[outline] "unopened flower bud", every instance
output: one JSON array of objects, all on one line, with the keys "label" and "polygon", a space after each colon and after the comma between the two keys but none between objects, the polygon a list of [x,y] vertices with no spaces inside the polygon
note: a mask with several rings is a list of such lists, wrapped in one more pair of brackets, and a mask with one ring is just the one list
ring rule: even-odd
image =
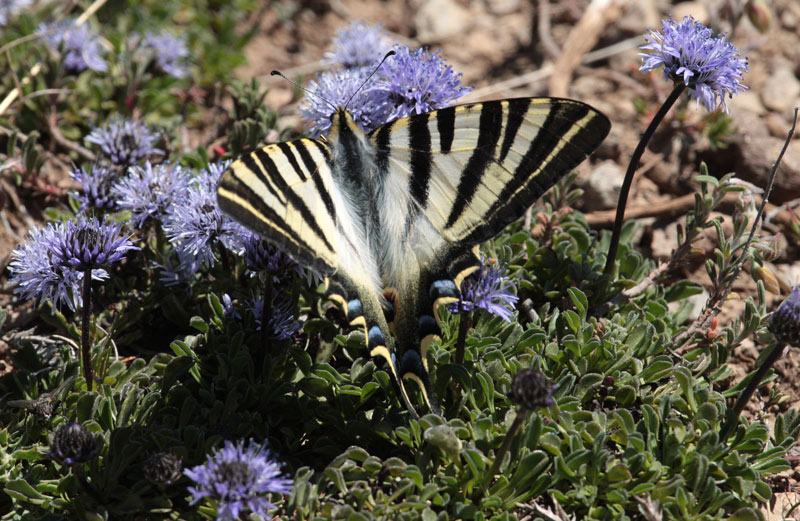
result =
[{"label": "unopened flower bud", "polygon": [[147,459],[143,465],[143,470],[145,478],[154,483],[165,485],[170,484],[179,479],[182,473],[182,462],[181,458],[172,452],[162,451],[154,454]]},{"label": "unopened flower bud", "polygon": [[761,33],[765,33],[770,28],[772,20],[772,15],[771,11],[764,0],[748,0],[745,5],[745,9],[747,16],[750,21]]},{"label": "unopened flower bud", "polygon": [[85,426],[76,422],[72,422],[60,425],[53,437],[50,447],[49,452],[50,457],[59,462],[71,465],[84,462],[94,458],[97,454],[97,449],[95,441],[92,435]]},{"label": "unopened flower bud", "polygon": [[755,279],[763,282],[766,290],[773,294],[780,295],[780,284],[775,274],[769,268],[762,266],[757,266],[754,271]]},{"label": "unopened flower bud", "polygon": [[551,383],[543,373],[533,369],[524,369],[517,372],[512,381],[510,396],[511,401],[519,405],[526,410],[530,410],[540,407],[546,407],[553,404],[553,400],[552,395],[555,389],[555,385]]},{"label": "unopened flower bud", "polygon": [[771,262],[776,260],[782,256],[786,250],[787,246],[787,242],[785,236],[781,233],[776,233],[776,234],[765,239],[759,241],[754,246],[759,252],[764,260]]}]

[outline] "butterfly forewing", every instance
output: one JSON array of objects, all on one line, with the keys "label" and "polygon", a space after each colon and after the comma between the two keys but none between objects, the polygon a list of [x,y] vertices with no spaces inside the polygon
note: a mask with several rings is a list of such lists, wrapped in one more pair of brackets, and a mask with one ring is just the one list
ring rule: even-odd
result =
[{"label": "butterfly forewing", "polygon": [[323,274],[333,273],[338,263],[339,235],[337,231],[337,209],[343,204],[333,181],[329,164],[330,150],[327,144],[318,140],[302,139],[292,142],[269,145],[234,162],[221,178],[218,191],[219,206],[237,220],[263,237],[275,243],[298,261],[313,267]]},{"label": "butterfly forewing", "polygon": [[610,124],[607,118],[584,104],[570,100],[522,98],[453,107],[396,121],[374,131],[371,136],[390,178],[397,184],[404,184],[413,208],[403,209],[407,221],[401,228],[407,232],[405,239],[417,239],[409,233],[431,226],[437,231],[434,239],[469,246],[491,238],[516,219],[551,186],[595,149],[608,133]]}]

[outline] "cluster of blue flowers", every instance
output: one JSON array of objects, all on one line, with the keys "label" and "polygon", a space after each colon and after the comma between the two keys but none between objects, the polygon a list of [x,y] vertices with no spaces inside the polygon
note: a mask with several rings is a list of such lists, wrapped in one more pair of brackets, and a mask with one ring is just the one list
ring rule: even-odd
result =
[{"label": "cluster of blue flowers", "polygon": [[[107,72],[109,67],[106,60],[107,50],[103,45],[99,34],[87,24],[79,24],[74,18],[40,25],[37,32],[49,48],[60,55],[66,72],[73,74],[79,74],[89,69],[98,72]],[[149,64],[162,73],[181,79],[187,75],[189,52],[185,40],[167,33],[158,34],[150,33],[142,37],[137,35],[132,38],[130,43],[142,63]],[[14,14],[20,10],[22,2],[13,2],[6,8],[0,7],[0,26],[4,25],[6,13]]]},{"label": "cluster of blue flowers", "polygon": [[[326,62],[341,65],[341,69],[322,73],[308,85],[310,93],[302,110],[304,115],[312,124],[310,132],[313,136],[325,135],[330,129],[330,116],[334,108],[330,104],[346,106],[361,129],[367,132],[393,120],[446,107],[453,101],[469,92],[470,88],[461,85],[461,74],[455,72],[437,52],[421,49],[412,50],[405,46],[391,44],[391,39],[378,27],[372,27],[362,23],[354,23],[339,31],[333,45],[333,50],[326,53]],[[390,51],[396,52],[381,64],[381,59]]]}]

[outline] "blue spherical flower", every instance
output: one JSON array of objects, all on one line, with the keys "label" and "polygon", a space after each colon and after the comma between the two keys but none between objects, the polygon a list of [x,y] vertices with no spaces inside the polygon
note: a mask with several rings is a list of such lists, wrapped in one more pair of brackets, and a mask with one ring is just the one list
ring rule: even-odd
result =
[{"label": "blue spherical flower", "polygon": [[642,54],[643,63],[639,70],[646,72],[663,67],[665,78],[688,86],[690,96],[703,103],[708,110],[712,111],[719,107],[728,112],[724,98],[748,88],[741,84],[742,75],[748,71],[747,58],[743,58],[732,44],[722,35],[714,36],[713,31],[691,17],[686,17],[679,23],[670,18],[663,20],[661,32],[651,30],[645,38],[648,43],[641,48],[647,52]]},{"label": "blue spherical flower", "polygon": [[72,178],[82,185],[82,192],[73,194],[76,199],[81,203],[80,212],[84,212],[89,208],[94,208],[100,210],[114,211],[117,207],[115,198],[111,193],[111,187],[116,178],[116,173],[112,170],[100,164],[96,164],[88,171],[81,167],[74,170],[71,174]]},{"label": "blue spherical flower", "polygon": [[486,266],[485,259],[482,259],[482,268],[464,280],[461,286],[461,298],[459,302],[448,305],[448,311],[456,313],[464,311],[471,311],[477,308],[481,308],[510,322],[513,315],[513,309],[519,298],[508,291],[513,285],[505,274],[505,269],[494,265]]},{"label": "blue spherical flower", "polygon": [[[12,251],[9,267],[11,282],[17,284],[15,291],[24,298],[34,298],[38,302],[45,300],[51,301],[56,310],[64,303],[72,310],[78,309],[82,302],[80,292],[82,278],[84,274],[58,261],[54,252],[55,248],[65,233],[65,223],[48,223],[45,227],[32,230],[24,243]],[[98,270],[92,272],[93,278],[99,278],[104,272]]]},{"label": "blue spherical flower", "polygon": [[0,26],[4,26],[7,25],[9,19],[24,9],[30,6],[33,2],[33,0],[4,0],[0,2]]},{"label": "blue spherical flower", "polygon": [[407,46],[395,46],[395,55],[388,58],[379,69],[380,82],[376,87],[383,91],[392,108],[383,123],[411,115],[424,113],[449,106],[451,102],[469,92],[471,88],[461,86],[461,74],[454,71],[441,56],[439,51],[429,52],[425,49],[410,50]]},{"label": "blue spherical flower", "polygon": [[800,286],[796,286],[789,295],[782,303],[778,309],[771,314],[770,320],[768,328],[779,341],[794,346],[800,346]]},{"label": "blue spherical flower", "polygon": [[56,265],[67,266],[79,271],[101,269],[111,264],[118,262],[124,258],[128,251],[140,249],[129,240],[129,235],[121,233],[123,226],[119,223],[101,222],[94,217],[88,219],[82,215],[74,221],[67,221],[64,225],[62,233],[56,234],[51,245]]},{"label": "blue spherical flower", "polygon": [[152,155],[162,156],[164,152],[155,146],[159,138],[159,134],[151,132],[143,123],[137,122],[117,116],[109,119],[103,127],[96,128],[85,138],[87,142],[99,145],[104,156],[112,163],[116,165],[127,166],[134,165],[140,160]]},{"label": "blue spherical flower", "polygon": [[274,274],[290,268],[295,268],[298,264],[287,255],[283,251],[252,233],[246,233],[244,243],[244,257],[249,270],[256,272],[267,271]]},{"label": "blue spherical flower", "polygon": [[383,56],[392,48],[392,44],[380,25],[371,26],[363,22],[354,22],[338,30],[333,42],[333,50],[325,52],[325,62],[339,64],[347,68],[375,67]]},{"label": "blue spherical flower", "polygon": [[309,94],[306,98],[306,102],[300,111],[312,124],[309,134],[315,137],[327,134],[331,127],[331,117],[337,106],[346,106],[358,126],[366,132],[370,131],[387,122],[387,116],[391,108],[384,92],[376,90],[374,81],[365,82],[372,71],[365,68],[356,68],[321,73],[308,84]]},{"label": "blue spherical flower", "polygon": [[75,20],[66,20],[58,23],[42,24],[38,29],[38,33],[52,50],[62,53],[64,66],[67,72],[78,74],[88,68],[100,72],[104,72],[109,68],[103,57],[105,51],[100,42],[99,36],[86,24],[78,25]]},{"label": "blue spherical flower", "polygon": [[251,513],[266,519],[270,518],[268,511],[276,506],[263,496],[269,493],[289,494],[291,490],[292,481],[282,476],[279,465],[271,459],[271,455],[265,446],[251,440],[246,448],[243,441],[236,444],[226,440],[224,447],[208,457],[206,463],[184,471],[185,475],[195,482],[195,486],[187,487],[193,498],[192,505],[205,498],[213,499],[217,504],[217,521],[232,521],[240,519],[242,514]]},{"label": "blue spherical flower", "polygon": [[164,232],[172,243],[178,255],[184,272],[202,267],[213,267],[217,261],[217,256],[214,248],[219,244],[237,255],[243,254],[244,248],[243,243],[249,232],[222,212],[218,207],[216,190],[220,175],[231,162],[215,163],[199,173],[189,184],[185,196],[178,199],[171,206],[162,220]]},{"label": "blue spherical flower", "polygon": [[[277,339],[282,340],[290,338],[302,328],[301,324],[295,317],[292,308],[292,304],[287,300],[274,296],[272,301],[271,314],[267,321],[268,332]],[[262,316],[264,301],[260,295],[250,301],[248,308],[253,314],[257,325],[256,330],[260,331],[263,327],[262,320]]]},{"label": "blue spherical flower", "polygon": [[189,177],[180,165],[167,163],[162,163],[154,166],[148,160],[143,167],[133,166],[129,168],[128,175],[118,180],[111,189],[111,193],[117,198],[117,204],[121,208],[130,210],[133,214],[133,220],[137,227],[143,227],[148,218],[160,219],[175,202],[187,196],[189,189]]},{"label": "blue spherical flower", "polygon": [[167,74],[177,78],[182,78],[186,76],[188,72],[188,67],[187,62],[189,55],[189,51],[183,38],[179,38],[166,33],[162,34],[154,34],[150,33],[145,36],[141,45],[144,50],[152,56],[156,68]]}]

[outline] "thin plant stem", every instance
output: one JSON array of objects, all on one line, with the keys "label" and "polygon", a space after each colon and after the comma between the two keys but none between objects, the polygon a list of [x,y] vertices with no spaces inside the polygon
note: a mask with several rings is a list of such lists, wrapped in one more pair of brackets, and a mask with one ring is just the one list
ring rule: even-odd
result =
[{"label": "thin plant stem", "polygon": [[466,338],[469,330],[472,326],[472,311],[465,312],[459,302],[459,307],[460,317],[458,333],[456,344],[456,349],[455,362],[458,364],[463,364],[465,356],[465,348]]},{"label": "thin plant stem", "polygon": [[615,264],[629,191],[640,160],[646,148],[656,129],[685,89],[685,85],[677,84],[654,117],[643,134],[630,160],[620,192],[611,239],[603,275],[611,276]]},{"label": "thin plant stem", "polygon": [[726,417],[720,432],[720,441],[724,443],[731,434],[738,423],[739,416],[769,370],[780,357],[787,345],[783,342],[776,342],[773,346],[763,362],[753,375],[745,389],[739,395],[733,407],[726,412]]},{"label": "thin plant stem", "polygon": [[88,391],[92,391],[93,386],[92,367],[90,343],[90,327],[91,305],[91,269],[84,271],[82,294],[83,305],[82,312],[81,354],[81,360]]},{"label": "thin plant stem", "polygon": [[506,453],[508,452],[511,443],[522,423],[527,415],[528,410],[523,407],[520,407],[514,420],[506,435],[502,445],[496,454],[491,468],[487,476],[487,480],[491,480],[494,475],[498,472]]}]

